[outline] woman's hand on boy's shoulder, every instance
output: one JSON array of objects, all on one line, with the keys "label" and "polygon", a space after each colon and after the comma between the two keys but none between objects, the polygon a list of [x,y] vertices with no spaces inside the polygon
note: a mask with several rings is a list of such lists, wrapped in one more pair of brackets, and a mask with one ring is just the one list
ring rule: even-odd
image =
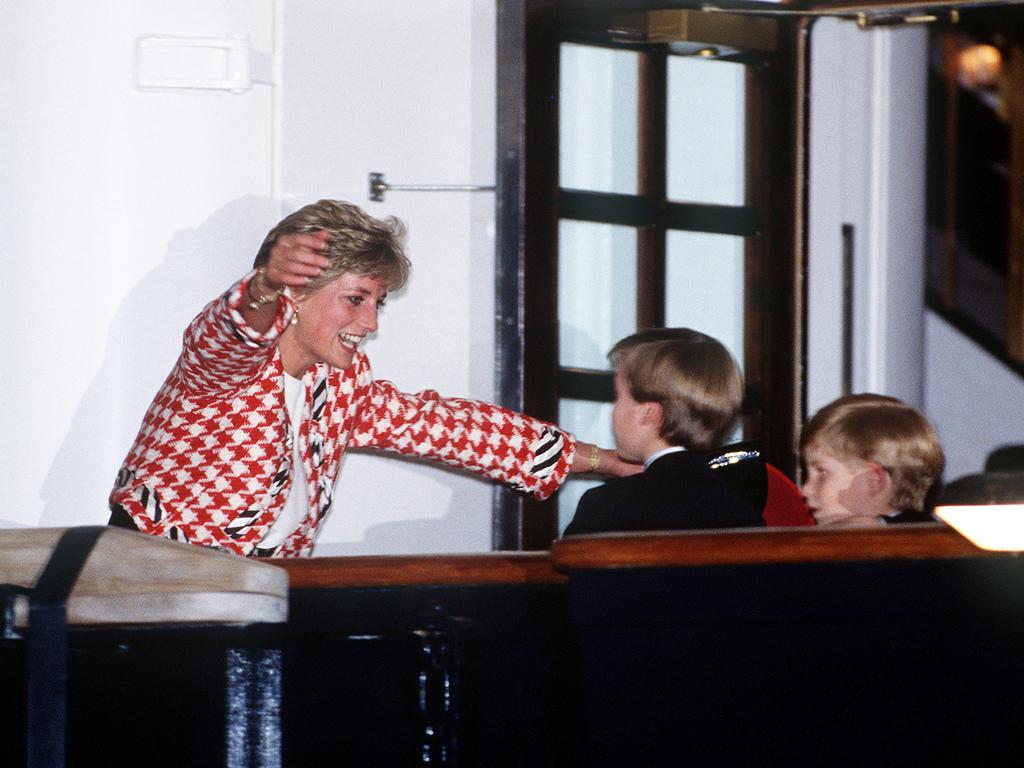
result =
[{"label": "woman's hand on boy's shoulder", "polygon": [[627,477],[641,472],[645,469],[641,463],[628,462],[619,457],[615,451],[604,449],[599,449],[600,455],[598,472],[610,477]]},{"label": "woman's hand on boy's shoulder", "polygon": [[588,474],[598,474],[610,477],[625,477],[643,471],[643,465],[625,461],[613,450],[598,447],[594,444],[579,442],[570,472]]}]

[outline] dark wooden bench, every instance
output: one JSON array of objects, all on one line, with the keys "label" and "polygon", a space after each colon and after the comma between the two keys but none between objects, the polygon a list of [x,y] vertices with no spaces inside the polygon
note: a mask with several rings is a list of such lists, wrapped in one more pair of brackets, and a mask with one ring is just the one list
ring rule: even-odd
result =
[{"label": "dark wooden bench", "polygon": [[1024,734],[1016,725],[1024,714],[1024,560],[982,552],[939,524],[870,530],[798,530],[701,534],[653,534],[638,538],[608,536],[558,542],[553,552],[554,567],[569,576],[571,622],[579,633],[586,693],[588,757],[591,765],[751,764],[998,765],[1019,760]]},{"label": "dark wooden bench", "polygon": [[[547,553],[313,559],[283,564],[291,576],[292,630],[312,643],[338,672],[330,685],[322,677],[292,688],[292,697],[312,697],[326,713],[339,701],[361,700],[367,719],[388,710],[392,726],[356,724],[347,748],[363,759],[395,758],[410,746],[394,732],[395,711],[413,711],[403,736],[418,749],[442,749],[417,730],[432,719],[464,762],[472,765],[675,764],[681,760],[729,764],[744,758],[760,764],[790,757],[829,761],[845,754],[889,762],[890,756],[998,756],[1018,746],[1017,728],[990,729],[1001,713],[1022,714],[1016,695],[1021,675],[1023,564],[1016,557],[983,552],[939,524],[874,530],[800,529],[598,536],[561,540]],[[420,642],[433,616],[435,638],[457,638],[452,663],[458,696],[456,712],[416,708],[405,680],[421,674],[412,659],[423,652]],[[345,687],[345,660],[361,655],[360,668],[375,669],[361,685]],[[315,758],[326,746],[318,726],[304,733],[302,759]],[[386,691],[373,685],[382,668],[390,675]],[[320,643],[325,632],[336,638],[334,651]],[[370,639],[356,653],[352,639],[361,635]]]}]

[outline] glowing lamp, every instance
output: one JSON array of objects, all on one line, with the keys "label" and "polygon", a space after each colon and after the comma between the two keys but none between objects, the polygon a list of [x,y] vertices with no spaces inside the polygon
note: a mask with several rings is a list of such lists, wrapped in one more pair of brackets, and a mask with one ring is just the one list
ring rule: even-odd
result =
[{"label": "glowing lamp", "polygon": [[993,472],[984,474],[969,475],[950,483],[940,495],[933,514],[981,549],[1000,551],[1024,551],[1024,472]]}]

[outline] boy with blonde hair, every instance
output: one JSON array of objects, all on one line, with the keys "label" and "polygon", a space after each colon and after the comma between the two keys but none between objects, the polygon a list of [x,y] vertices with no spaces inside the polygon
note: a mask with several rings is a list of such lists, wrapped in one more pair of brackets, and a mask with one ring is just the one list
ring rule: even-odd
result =
[{"label": "boy with blonde hair", "polygon": [[714,338],[688,328],[645,330],[618,341],[608,355],[615,369],[615,402],[611,420],[620,458],[644,464],[644,472],[610,481],[582,495],[574,518],[565,531],[566,535],[615,531],[698,529],[764,525],[760,509],[756,509],[708,466],[708,452],[718,447],[731,434],[739,414],[744,388],[742,373],[729,351]]},{"label": "boy with blonde hair", "polygon": [[853,526],[932,521],[925,511],[926,497],[941,475],[944,465],[944,456],[933,426],[921,413],[896,398],[868,393],[844,396],[820,409],[802,430],[800,448],[806,475],[801,489],[818,525]]}]

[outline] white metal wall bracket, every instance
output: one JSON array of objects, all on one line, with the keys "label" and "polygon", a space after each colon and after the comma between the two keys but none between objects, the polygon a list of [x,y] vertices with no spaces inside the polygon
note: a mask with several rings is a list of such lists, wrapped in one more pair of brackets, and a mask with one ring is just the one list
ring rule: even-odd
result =
[{"label": "white metal wall bracket", "polygon": [[390,184],[386,182],[385,175],[379,172],[370,172],[369,177],[369,197],[371,201],[382,202],[387,191],[462,191],[466,192],[495,191],[494,185],[452,184]]},{"label": "white metal wall bracket", "polygon": [[137,40],[135,62],[135,86],[140,90],[193,90],[226,91],[239,94],[249,91],[254,83],[275,84],[272,54],[253,52],[247,35],[230,35],[222,37],[145,36]]}]

